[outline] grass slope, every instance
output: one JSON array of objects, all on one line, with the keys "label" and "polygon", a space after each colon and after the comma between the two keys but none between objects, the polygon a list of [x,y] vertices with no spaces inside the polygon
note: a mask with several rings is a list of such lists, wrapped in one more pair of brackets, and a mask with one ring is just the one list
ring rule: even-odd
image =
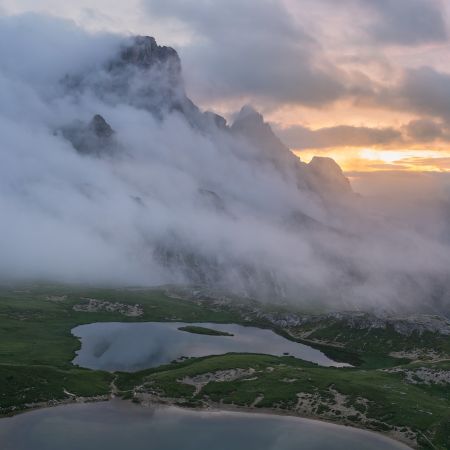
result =
[{"label": "grass slope", "polygon": [[[269,408],[292,413],[297,413],[381,431],[406,431],[409,427],[416,435],[420,448],[433,448],[428,441],[432,441],[435,448],[444,449],[450,448],[450,390],[448,385],[444,386],[405,383],[402,374],[375,370],[325,368],[289,357],[276,357],[261,355],[228,354],[203,358],[132,374],[120,373],[117,385],[129,398],[147,392],[164,398],[170,398],[181,404],[185,403],[190,406],[199,406],[209,402],[247,407]],[[215,373],[238,368],[255,370],[251,376],[245,375],[233,381],[209,381],[197,394],[195,387],[182,381],[189,377],[195,380],[196,376]],[[306,399],[307,408],[299,404],[299,394]]]},{"label": "grass slope", "polygon": [[[233,307],[221,307],[169,297],[161,290],[98,289],[55,285],[0,288],[0,414],[13,413],[37,404],[71,400],[73,396],[92,397],[109,394],[113,378],[124,396],[132,398],[148,391],[160,398],[173,398],[185,406],[198,406],[209,402],[276,409],[293,414],[308,415],[379,430],[393,430],[405,434],[409,427],[415,433],[420,448],[450,449],[450,384],[409,383],[406,379],[406,371],[421,369],[450,371],[450,361],[405,363],[409,361],[390,357],[389,352],[399,349],[415,349],[422,345],[432,351],[434,347],[445,352],[450,344],[449,339],[433,335],[404,337],[387,329],[387,334],[374,335],[334,324],[323,326],[309,335],[307,339],[316,339],[314,346],[334,359],[345,360],[360,366],[352,369],[325,368],[289,357],[280,358],[264,355],[233,354],[195,359],[132,374],[113,374],[74,367],[71,363],[81,343],[69,332],[75,326],[92,322],[181,321],[186,322],[239,323],[269,328],[269,324]],[[143,314],[138,317],[128,317],[118,312],[99,311],[95,312],[75,311],[73,306],[88,303],[92,298],[107,302],[142,306]],[[232,373],[234,369],[253,370],[252,374],[221,381],[211,379],[200,386],[181,382],[185,378],[225,371]],[[281,328],[273,330],[286,337],[310,344],[301,337],[294,338]],[[212,331],[199,326],[201,333]]]}]

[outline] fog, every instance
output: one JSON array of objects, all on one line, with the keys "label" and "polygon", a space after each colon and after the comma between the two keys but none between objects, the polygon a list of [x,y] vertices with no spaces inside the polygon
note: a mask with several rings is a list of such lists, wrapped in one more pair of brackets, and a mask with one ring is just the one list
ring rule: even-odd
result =
[{"label": "fog", "polygon": [[5,280],[38,280],[115,285],[199,284],[265,300],[293,301],[303,305],[325,305],[335,308],[447,311],[450,301],[446,291],[450,282],[449,215],[448,189],[438,180],[440,196],[431,193],[417,204],[411,191],[392,188],[397,197],[394,208],[353,192],[338,166],[326,159],[317,159],[308,164],[302,163],[278,140],[261,116],[250,107],[244,107],[230,126],[214,114],[201,112],[185,95],[179,59],[173,50],[154,46],[150,40],[135,41],[131,37],[89,33],[66,21],[37,15],[0,17],[0,277]]}]

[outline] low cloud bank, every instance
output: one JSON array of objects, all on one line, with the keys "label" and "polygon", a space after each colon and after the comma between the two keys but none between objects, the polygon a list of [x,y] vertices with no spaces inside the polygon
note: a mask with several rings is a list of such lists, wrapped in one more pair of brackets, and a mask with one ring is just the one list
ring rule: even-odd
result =
[{"label": "low cloud bank", "polygon": [[[302,163],[279,141],[263,118],[250,107],[244,107],[230,126],[220,116],[200,111],[184,93],[180,59],[173,49],[158,46],[151,38],[127,38],[113,35],[89,34],[64,21],[31,15],[0,19],[0,224],[0,274],[2,279],[39,279],[93,283],[153,285],[167,283],[198,283],[264,299],[284,299],[306,305],[325,305],[335,308],[379,308],[383,309],[445,311],[450,303],[448,294],[450,258],[448,229],[441,215],[429,215],[430,227],[425,226],[421,207],[402,214],[402,201],[388,211],[353,193],[337,164],[326,158],[316,158],[309,164]],[[449,198],[444,196],[435,205],[436,210],[447,211]]]}]

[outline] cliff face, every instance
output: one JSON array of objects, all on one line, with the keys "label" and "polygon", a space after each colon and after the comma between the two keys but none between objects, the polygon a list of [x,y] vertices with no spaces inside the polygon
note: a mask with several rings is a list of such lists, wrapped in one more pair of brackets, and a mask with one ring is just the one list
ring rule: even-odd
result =
[{"label": "cliff face", "polygon": [[112,155],[116,150],[116,143],[114,139],[114,131],[101,115],[97,114],[96,113],[88,124],[79,121],[64,128],[62,131],[63,136],[70,141],[73,146],[79,153],[89,155],[95,155],[99,157],[106,155]]},{"label": "cliff face", "polygon": [[120,53],[118,60],[112,62],[111,67],[116,67],[122,65],[133,65],[144,69],[148,69],[155,65],[168,62],[172,65],[174,72],[180,75],[181,73],[181,63],[178,54],[173,48],[164,46],[159,46],[153,37],[145,36],[138,36],[133,38],[131,44],[125,46]]},{"label": "cliff face", "polygon": [[341,168],[339,166],[334,160],[328,157],[319,157],[315,156],[308,165],[308,167],[314,180],[314,184],[317,189],[321,189],[327,192],[331,192],[339,194],[347,194],[352,191],[350,183],[348,179],[344,175]]},{"label": "cliff face", "polygon": [[119,49],[116,55],[106,62],[83,73],[73,74],[68,74],[62,81],[65,88],[74,95],[81,96],[87,92],[92,93],[101,100],[111,105],[127,105],[146,110],[161,118],[167,113],[176,109],[186,111],[197,108],[187,98],[184,92],[180,60],[176,51],[170,47],[158,46],[154,38],[139,36],[126,40]]},{"label": "cliff face", "polygon": [[282,173],[293,172],[295,180],[299,189],[309,189],[325,197],[329,196],[331,201],[340,195],[349,195],[352,191],[350,184],[337,163],[332,158],[314,157],[309,164],[305,164],[288,149],[275,134],[269,124],[265,122],[262,115],[249,106],[244,106],[236,117],[230,129],[233,134],[245,137],[257,150],[256,158],[268,161]]}]

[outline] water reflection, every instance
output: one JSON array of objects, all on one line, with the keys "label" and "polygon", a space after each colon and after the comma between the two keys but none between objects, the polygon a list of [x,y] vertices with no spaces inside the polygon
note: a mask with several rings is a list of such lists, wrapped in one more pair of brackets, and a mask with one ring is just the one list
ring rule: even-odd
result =
[{"label": "water reflection", "polygon": [[279,356],[286,354],[308,361],[314,362],[324,366],[346,366],[346,364],[335,362],[319,351],[308,346],[290,341],[276,334],[272,331],[253,327],[246,327],[234,324],[213,324],[209,323],[191,324],[231,333],[234,336],[214,336],[194,334],[178,330],[182,326],[189,325],[184,323],[169,323],[149,322],[147,323],[97,323],[79,326],[73,329],[72,333],[80,339],[82,346],[73,362],[83,367],[112,371],[136,371],[165,364],[183,357],[198,357],[223,354],[230,352],[261,353]]},{"label": "water reflection", "polygon": [[105,403],[71,405],[35,411],[10,418],[0,420],[0,440],[2,450],[124,450],[179,450],[247,450],[251,449],[266,450],[346,450],[350,449],[367,450],[406,450],[408,447],[377,434],[355,429],[304,419],[266,415],[225,412],[198,412],[169,407],[160,407],[153,410],[122,401],[116,400]]}]

